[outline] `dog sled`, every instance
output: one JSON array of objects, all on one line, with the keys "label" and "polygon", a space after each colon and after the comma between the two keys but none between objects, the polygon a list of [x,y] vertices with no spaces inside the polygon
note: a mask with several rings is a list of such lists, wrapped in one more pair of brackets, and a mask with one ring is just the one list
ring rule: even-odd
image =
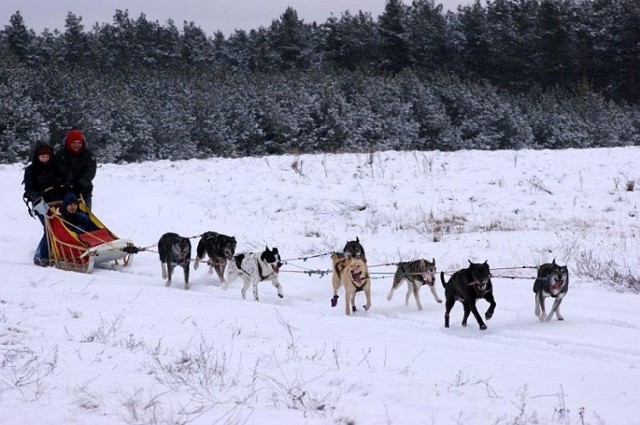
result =
[{"label": "dog sled", "polygon": [[81,198],[78,204],[79,210],[87,214],[95,230],[85,232],[70,223],[66,222],[58,210],[61,202],[50,203],[45,218],[45,225],[51,265],[60,269],[87,273],[91,273],[96,265],[112,262],[117,265],[120,261],[125,267],[132,263],[133,254],[138,251],[131,240],[119,238],[103,224],[87,206]]}]

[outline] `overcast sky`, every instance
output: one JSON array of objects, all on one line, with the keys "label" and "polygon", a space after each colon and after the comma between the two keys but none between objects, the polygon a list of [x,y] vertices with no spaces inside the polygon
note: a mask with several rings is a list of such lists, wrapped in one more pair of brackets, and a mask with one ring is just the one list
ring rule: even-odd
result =
[{"label": "overcast sky", "polygon": [[[178,28],[182,29],[183,21],[192,21],[209,35],[219,30],[228,35],[236,29],[248,30],[270,25],[273,20],[279,18],[289,5],[298,12],[298,17],[308,23],[313,22],[324,23],[331,14],[339,17],[346,9],[355,14],[359,11],[370,12],[375,19],[384,10],[385,0],[135,0],[1,0],[0,5],[0,22],[1,28],[9,24],[9,17],[19,9],[27,26],[39,33],[46,28],[64,30],[65,15],[70,11],[81,17],[86,30],[90,30],[94,23],[111,23],[116,9],[128,10],[131,17],[136,18],[143,12],[149,21],[157,21],[164,25],[168,19],[173,19]],[[470,2],[465,0],[442,0],[435,3],[442,3],[446,9],[455,10],[458,4]],[[412,0],[402,0],[409,5]]]}]

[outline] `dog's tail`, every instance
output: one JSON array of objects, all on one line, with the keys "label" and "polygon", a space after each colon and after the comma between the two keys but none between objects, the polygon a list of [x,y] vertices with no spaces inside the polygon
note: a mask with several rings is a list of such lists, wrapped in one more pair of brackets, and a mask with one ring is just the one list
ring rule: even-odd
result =
[{"label": "dog's tail", "polygon": [[198,270],[199,262],[204,258],[206,247],[205,241],[205,237],[202,237],[199,242],[197,246],[196,253],[196,257],[194,263],[194,270]]},{"label": "dog's tail", "polygon": [[446,284],[444,271],[440,273],[440,277],[443,287],[447,288],[446,287]]}]

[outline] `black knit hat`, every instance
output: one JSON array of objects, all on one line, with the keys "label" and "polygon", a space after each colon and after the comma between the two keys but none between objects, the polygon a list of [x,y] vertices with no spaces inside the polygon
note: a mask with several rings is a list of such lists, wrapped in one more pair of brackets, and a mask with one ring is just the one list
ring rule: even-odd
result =
[{"label": "black knit hat", "polygon": [[37,149],[36,154],[38,156],[46,154],[52,156],[54,152],[52,147],[48,145],[43,145]]}]

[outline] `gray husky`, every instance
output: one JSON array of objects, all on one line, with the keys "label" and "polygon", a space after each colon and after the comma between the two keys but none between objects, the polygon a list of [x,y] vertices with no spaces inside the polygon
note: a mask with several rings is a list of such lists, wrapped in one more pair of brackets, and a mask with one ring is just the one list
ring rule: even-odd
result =
[{"label": "gray husky", "polygon": [[[535,294],[535,315],[542,321],[549,321],[555,312],[558,320],[564,320],[559,309],[561,303],[568,291],[569,279],[568,267],[557,265],[555,259],[550,263],[545,263],[539,267],[536,279],[533,286],[533,290]],[[550,297],[554,298],[554,302],[548,316],[545,310],[545,297]]]},{"label": "gray husky", "polygon": [[162,272],[162,277],[167,279],[165,285],[170,286],[171,284],[173,271],[176,266],[181,266],[184,271],[184,275],[185,289],[189,289],[189,269],[191,253],[191,245],[190,240],[175,233],[164,233],[161,237],[158,243],[158,249]]},{"label": "gray husky", "polygon": [[398,262],[391,289],[387,296],[387,300],[391,301],[394,291],[406,280],[408,284],[408,288],[405,300],[405,305],[408,305],[411,293],[413,294],[417,305],[418,310],[422,310],[419,292],[421,286],[426,285],[428,286],[434,298],[439,303],[443,302],[438,296],[434,285],[435,281],[436,263],[435,258],[430,262],[424,259],[420,259],[409,262]]}]

